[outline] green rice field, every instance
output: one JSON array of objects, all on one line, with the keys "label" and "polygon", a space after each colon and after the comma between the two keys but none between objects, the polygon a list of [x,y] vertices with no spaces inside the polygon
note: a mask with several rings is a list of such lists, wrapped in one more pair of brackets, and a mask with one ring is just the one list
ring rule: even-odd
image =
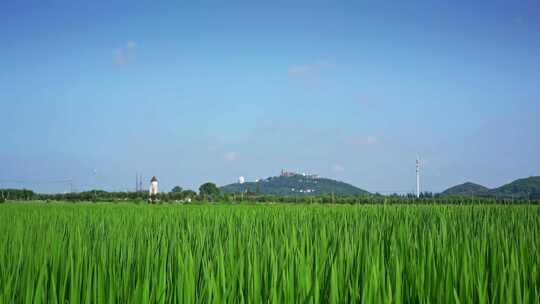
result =
[{"label": "green rice field", "polygon": [[540,206],[361,205],[211,204],[182,205],[34,203],[0,203],[0,303],[361,303],[540,303]]}]

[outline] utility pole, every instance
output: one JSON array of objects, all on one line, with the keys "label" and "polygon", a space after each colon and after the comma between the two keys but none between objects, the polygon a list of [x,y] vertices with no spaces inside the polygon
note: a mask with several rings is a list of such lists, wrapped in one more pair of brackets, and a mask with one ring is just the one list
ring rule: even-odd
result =
[{"label": "utility pole", "polygon": [[417,156],[416,163],[416,197],[419,198],[420,196],[420,161],[419,156]]}]

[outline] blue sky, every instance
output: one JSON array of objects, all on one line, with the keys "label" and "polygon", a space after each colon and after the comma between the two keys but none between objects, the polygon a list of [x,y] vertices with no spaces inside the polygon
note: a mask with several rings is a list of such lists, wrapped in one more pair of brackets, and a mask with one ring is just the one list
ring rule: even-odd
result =
[{"label": "blue sky", "polygon": [[278,174],[282,168],[315,173],[351,183],[370,191],[413,191],[415,180],[415,158],[418,153],[424,160],[422,180],[424,190],[436,191],[469,180],[492,188],[517,178],[540,174],[540,1],[334,1],[142,1],[135,4],[130,1],[4,1],[0,3],[0,95],[2,140],[0,146],[0,187],[28,187],[41,192],[62,192],[70,189],[66,183],[51,183],[71,178],[77,191],[97,187],[109,190],[134,189],[136,171],[147,179],[156,174],[164,191],[175,185],[195,189],[202,183],[210,180],[220,185],[234,182],[241,174],[249,180]]}]

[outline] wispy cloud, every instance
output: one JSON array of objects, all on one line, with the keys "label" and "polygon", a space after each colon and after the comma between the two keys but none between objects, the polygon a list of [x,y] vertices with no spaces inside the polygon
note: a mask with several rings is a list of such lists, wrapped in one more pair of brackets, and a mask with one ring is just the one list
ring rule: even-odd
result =
[{"label": "wispy cloud", "polygon": [[116,49],[112,51],[113,57],[113,62],[117,65],[121,65],[125,64],[126,60],[124,52],[122,49]]},{"label": "wispy cloud", "polygon": [[345,171],[345,170],[344,166],[343,166],[339,164],[335,164],[332,166],[332,170],[335,172],[341,172]]},{"label": "wispy cloud", "polygon": [[310,65],[291,65],[288,70],[288,74],[291,76],[302,76],[308,74],[312,72],[314,68]]},{"label": "wispy cloud", "polygon": [[237,160],[238,156],[239,155],[235,152],[230,151],[232,152],[228,152],[224,155],[224,159],[227,161],[233,161]]},{"label": "wispy cloud", "polygon": [[317,63],[317,66],[322,69],[332,69],[336,67],[335,63],[326,60],[322,60]]},{"label": "wispy cloud", "polygon": [[135,49],[137,46],[136,42],[132,41],[128,41],[125,46],[118,48],[117,48],[112,51],[112,55],[113,63],[117,65],[124,65],[128,63],[133,61],[135,57]]},{"label": "wispy cloud", "polygon": [[315,63],[307,64],[294,64],[288,67],[288,75],[292,77],[312,78],[317,79],[323,71],[335,68],[335,64],[325,60],[320,61]]},{"label": "wispy cloud", "polygon": [[377,143],[378,140],[377,137],[370,135],[368,136],[356,136],[348,138],[345,142],[348,145],[371,145]]}]

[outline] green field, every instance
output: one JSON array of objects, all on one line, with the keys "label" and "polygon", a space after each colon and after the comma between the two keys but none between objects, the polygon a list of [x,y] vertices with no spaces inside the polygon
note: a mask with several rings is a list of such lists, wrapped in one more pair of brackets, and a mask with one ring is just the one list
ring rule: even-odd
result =
[{"label": "green field", "polygon": [[477,303],[540,303],[540,210],[539,206],[327,205],[230,205],[222,204],[174,205],[24,203],[0,204],[0,303],[140,303],[192,303],[345,303],[354,302],[377,303]]}]

